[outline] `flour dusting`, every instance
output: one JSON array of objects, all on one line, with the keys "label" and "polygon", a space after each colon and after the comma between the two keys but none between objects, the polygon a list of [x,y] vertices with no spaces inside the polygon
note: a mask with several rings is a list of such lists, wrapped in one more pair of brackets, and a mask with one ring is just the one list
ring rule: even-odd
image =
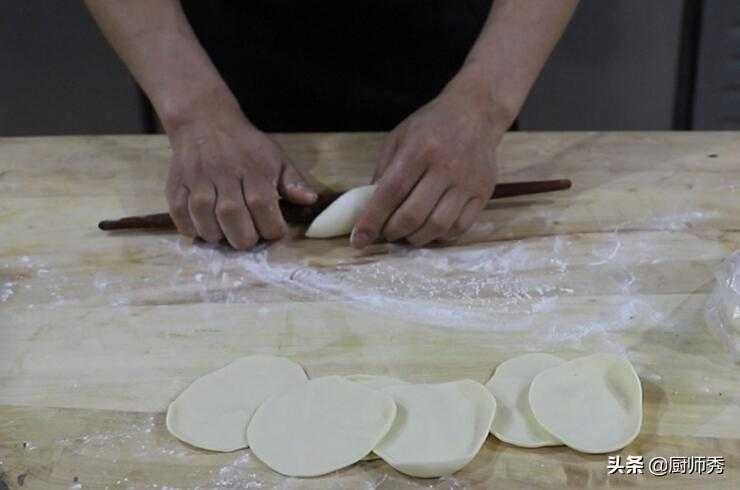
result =
[{"label": "flour dusting", "polygon": [[[687,247],[683,257],[670,232],[656,231],[650,239],[638,239],[615,231],[604,235],[584,252],[576,243],[588,237],[576,235],[541,237],[446,248],[419,249],[389,244],[378,257],[349,253],[340,259],[320,255],[306,256],[278,244],[261,246],[250,252],[236,252],[225,247],[199,243],[191,246],[178,239],[162,239],[162,243],[198,270],[189,284],[196,284],[203,301],[230,302],[249,302],[249,288],[254,281],[269,285],[290,298],[342,302],[374,314],[392,316],[418,324],[447,329],[521,333],[517,347],[524,350],[583,348],[585,340],[593,347],[624,352],[625,348],[614,340],[617,333],[634,326],[644,329],[676,329],[670,315],[676,304],[659,295],[635,294],[658,288],[656,281],[670,281],[671,274],[676,274],[675,262],[706,260],[717,262],[725,255],[721,246],[707,246],[701,257],[695,256],[695,247]],[[566,312],[568,325],[558,321]],[[688,235],[684,240],[702,240]],[[697,284],[707,279],[697,275]],[[671,255],[673,263],[662,260]],[[656,270],[664,275],[656,279]]]}]

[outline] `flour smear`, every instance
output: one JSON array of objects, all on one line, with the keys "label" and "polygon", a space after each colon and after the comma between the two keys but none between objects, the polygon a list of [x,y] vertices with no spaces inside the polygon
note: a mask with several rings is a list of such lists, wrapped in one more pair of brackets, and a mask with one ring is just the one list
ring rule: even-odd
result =
[{"label": "flour smear", "polygon": [[[243,302],[238,285],[255,279],[297,298],[345,302],[355,308],[403,319],[409,322],[446,329],[521,333],[519,347],[525,350],[583,347],[583,340],[589,338],[589,346],[616,351],[625,351],[612,335],[636,325],[640,330],[678,328],[669,317],[675,305],[660,295],[643,294],[647,290],[656,288],[656,270],[664,281],[676,268],[676,262],[706,260],[713,263],[722,259],[724,252],[720,246],[707,246],[702,256],[695,256],[696,247],[686,247],[686,256],[682,257],[668,231],[658,231],[648,240],[618,233],[606,233],[583,253],[584,247],[576,247],[579,236],[555,236],[442,248],[418,249],[397,245],[386,245],[381,254],[369,256],[343,251],[341,260],[319,256],[307,257],[281,244],[263,245],[250,252],[235,252],[223,247],[200,243],[193,246],[178,239],[163,239],[164,243],[185,260],[197,263],[198,272],[192,281],[201,284],[205,300],[216,291],[220,302]],[[568,318],[569,325],[560,324],[559,318]],[[702,240],[688,235],[683,240]]]}]

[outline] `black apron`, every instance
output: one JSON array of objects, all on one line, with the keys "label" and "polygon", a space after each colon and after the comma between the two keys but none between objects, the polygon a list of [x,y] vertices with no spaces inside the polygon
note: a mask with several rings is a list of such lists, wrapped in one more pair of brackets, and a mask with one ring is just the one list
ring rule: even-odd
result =
[{"label": "black apron", "polygon": [[318,131],[356,131],[389,130],[418,108],[436,96],[459,69],[481,30],[492,0],[324,0],[320,1],[284,0],[207,1],[201,0],[183,0],[185,11],[198,37],[221,74],[239,101],[247,117],[261,130],[273,132]]}]

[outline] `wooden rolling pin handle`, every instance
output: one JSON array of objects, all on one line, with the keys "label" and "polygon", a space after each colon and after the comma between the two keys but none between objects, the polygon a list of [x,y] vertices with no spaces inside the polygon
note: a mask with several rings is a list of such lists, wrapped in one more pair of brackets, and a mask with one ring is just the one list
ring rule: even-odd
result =
[{"label": "wooden rolling pin handle", "polygon": [[[490,199],[495,199],[556,191],[569,189],[572,185],[571,181],[567,179],[508,183],[497,184]],[[102,230],[108,231],[130,229],[173,229],[175,226],[168,212],[147,215],[126,217],[115,220],[102,220],[97,226]],[[308,224],[322,211],[342,193],[329,193],[320,195],[316,203],[310,206],[300,206],[284,200],[280,201],[281,210],[287,222],[301,224]]]},{"label": "wooden rolling pin handle", "polygon": [[490,199],[495,199],[557,191],[570,189],[573,183],[568,179],[560,179],[558,180],[534,181],[505,183],[497,184]]}]

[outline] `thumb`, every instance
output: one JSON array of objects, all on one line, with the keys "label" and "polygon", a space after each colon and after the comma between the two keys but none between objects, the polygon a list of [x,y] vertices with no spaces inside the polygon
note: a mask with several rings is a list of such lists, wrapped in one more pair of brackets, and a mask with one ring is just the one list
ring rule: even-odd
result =
[{"label": "thumb", "polygon": [[284,165],[278,184],[278,190],[281,196],[296,204],[307,205],[313,204],[317,200],[318,196],[312,189],[295,167],[287,161]]}]

